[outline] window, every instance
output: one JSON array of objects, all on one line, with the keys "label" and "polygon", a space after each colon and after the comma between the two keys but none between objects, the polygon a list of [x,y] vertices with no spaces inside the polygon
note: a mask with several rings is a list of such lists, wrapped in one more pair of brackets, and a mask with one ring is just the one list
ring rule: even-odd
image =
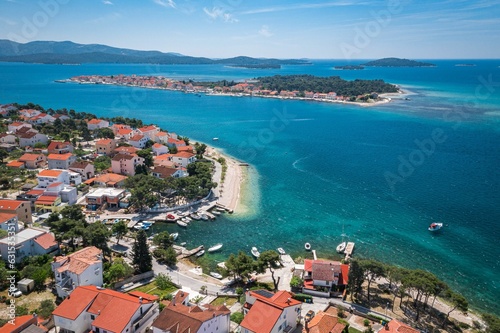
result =
[{"label": "window", "polygon": [[[94,320],[95,318],[95,316],[94,315],[90,315],[91,320]],[[97,327],[97,333],[99,329]]]}]

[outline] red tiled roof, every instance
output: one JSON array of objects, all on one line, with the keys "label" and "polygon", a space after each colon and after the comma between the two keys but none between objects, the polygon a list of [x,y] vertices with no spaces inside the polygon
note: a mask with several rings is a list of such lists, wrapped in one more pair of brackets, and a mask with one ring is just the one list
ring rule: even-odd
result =
[{"label": "red tiled roof", "polygon": [[128,140],[130,141],[139,141],[144,138],[144,136],[140,134],[137,134],[135,135]]},{"label": "red tiled roof", "polygon": [[98,119],[92,119],[88,121],[88,124],[91,124],[96,125],[102,123],[100,122],[104,120]]},{"label": "red tiled roof", "polygon": [[15,161],[10,161],[10,162],[5,165],[9,167],[19,168],[23,166],[24,166],[24,162],[19,162],[21,161],[13,160]]},{"label": "red tiled roof", "polygon": [[57,141],[53,141],[48,145],[47,149],[50,151],[56,149],[67,148],[65,147],[71,146],[71,143],[67,142]]},{"label": "red tiled roof", "polygon": [[255,298],[266,303],[271,304],[282,309],[284,308],[301,304],[302,303],[292,298],[293,295],[287,291],[283,290],[277,292],[270,298],[265,297],[254,291],[250,291],[250,295]]},{"label": "red tiled roof", "polygon": [[195,156],[195,154],[187,152],[181,152],[176,154],[175,154],[172,156],[177,157],[186,158],[190,158]]},{"label": "red tiled roof", "polygon": [[392,319],[386,326],[386,327],[381,330],[381,332],[394,333],[419,333],[419,331],[395,319]]},{"label": "red tiled roof", "polygon": [[39,172],[38,176],[47,177],[57,177],[63,172],[60,170],[55,170],[49,169],[51,170],[43,170]]},{"label": "red tiled roof", "polygon": [[348,283],[349,269],[349,265],[347,264],[341,264],[341,275],[342,281],[341,281],[343,285],[347,285]]},{"label": "red tiled roof", "polygon": [[320,311],[314,316],[312,320],[308,323],[309,333],[341,333],[345,329],[346,325],[339,323],[338,318],[333,316],[330,314]]},{"label": "red tiled roof", "polygon": [[282,313],[282,309],[276,307],[257,300],[254,304],[241,323],[241,327],[245,328],[253,332],[263,333],[272,331]]},{"label": "red tiled roof", "polygon": [[139,131],[143,132],[152,131],[158,129],[155,126],[151,125],[150,126],[146,126],[139,128]]},{"label": "red tiled roof", "polygon": [[27,192],[26,193],[26,194],[31,195],[40,195],[44,193],[46,191],[42,189],[33,189]]},{"label": "red tiled roof", "polygon": [[68,298],[67,298],[53,311],[53,315],[59,316],[67,319],[74,320],[84,311],[95,298],[98,294],[98,290],[94,287],[95,288],[81,287],[77,287],[71,294]]},{"label": "red tiled roof", "polygon": [[11,219],[16,217],[17,216],[16,214],[6,213],[0,213],[0,223],[3,223]]},{"label": "red tiled roof", "polygon": [[47,186],[48,188],[57,187],[61,185],[62,184],[64,183],[61,182],[55,182]]},{"label": "red tiled roof", "polygon": [[114,141],[111,139],[101,139],[96,142],[97,145],[108,145],[113,143]]},{"label": "red tiled roof", "polygon": [[41,157],[43,158],[43,155],[38,154],[24,153],[19,159],[19,161],[35,161]]},{"label": "red tiled roof", "polygon": [[124,129],[119,129],[117,133],[119,135],[127,135],[131,133],[132,131],[133,130],[126,128],[122,128]]},{"label": "red tiled roof", "polygon": [[49,160],[58,160],[65,161],[72,157],[74,155],[71,153],[66,153],[64,154],[49,154],[48,157]]},{"label": "red tiled roof", "polygon": [[0,329],[0,333],[13,333],[24,332],[24,330],[32,325],[36,326],[45,332],[47,331],[41,324],[41,317],[35,317],[31,314],[29,315],[17,316],[15,319],[13,324],[7,323],[2,327]]},{"label": "red tiled roof", "polygon": [[161,131],[156,133],[156,137],[159,137],[168,135],[168,133],[166,132]]},{"label": "red tiled roof", "polygon": [[0,209],[5,210],[16,210],[18,207],[24,203],[26,202],[24,201],[14,200],[2,199],[4,200],[0,200]]},{"label": "red tiled roof", "polygon": [[40,236],[34,239],[34,241],[44,249],[46,250],[58,244],[57,243],[57,242],[52,234],[48,233],[45,234]]},{"label": "red tiled roof", "polygon": [[111,173],[107,173],[99,176],[94,179],[94,181],[99,182],[106,183],[115,184],[124,180],[127,179],[127,176],[123,176],[118,174]]},{"label": "red tiled roof", "polygon": [[35,202],[35,204],[52,204],[59,198],[56,196],[51,196],[43,195],[39,197],[38,198]]},{"label": "red tiled roof", "polygon": [[114,149],[115,152],[122,153],[134,153],[138,151],[139,149],[134,147],[128,146],[122,146]]}]

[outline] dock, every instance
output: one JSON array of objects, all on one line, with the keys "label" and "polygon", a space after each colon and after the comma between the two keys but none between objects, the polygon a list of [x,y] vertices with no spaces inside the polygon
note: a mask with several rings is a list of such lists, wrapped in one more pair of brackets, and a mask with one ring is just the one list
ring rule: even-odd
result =
[{"label": "dock", "polygon": [[316,250],[313,249],[312,252],[314,261],[315,260],[317,260],[317,257]]},{"label": "dock", "polygon": [[179,249],[181,250],[181,254],[177,257],[180,259],[186,258],[191,256],[197,253],[203,249],[204,247],[205,246],[201,245],[191,250],[186,250],[188,249],[179,246],[175,246],[174,244],[174,250],[178,250]]},{"label": "dock", "polygon": [[349,260],[352,256],[353,250],[354,252],[355,243],[353,242],[348,242],[346,248],[344,252],[345,254],[345,260]]}]

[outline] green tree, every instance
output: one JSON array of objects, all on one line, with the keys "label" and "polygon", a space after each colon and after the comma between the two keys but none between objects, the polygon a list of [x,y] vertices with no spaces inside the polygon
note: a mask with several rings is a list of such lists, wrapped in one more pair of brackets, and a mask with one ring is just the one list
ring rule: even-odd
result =
[{"label": "green tree", "polygon": [[53,301],[49,299],[46,299],[41,302],[39,307],[36,311],[39,316],[45,319],[46,319],[50,318],[55,308],[55,305]]},{"label": "green tree", "polygon": [[130,276],[132,276],[134,269],[129,265],[121,258],[116,258],[113,262],[105,274],[106,279],[111,283],[114,283]]},{"label": "green tree", "polygon": [[448,312],[441,325],[444,329],[444,327],[448,319],[450,314],[457,309],[463,312],[467,312],[468,310],[468,303],[466,299],[460,294],[449,290],[445,298],[452,302],[452,307],[450,311]]},{"label": "green tree", "polygon": [[144,158],[144,165],[146,165],[148,167],[152,167],[154,163],[153,162],[152,148],[147,148],[147,149],[143,149],[136,152],[136,154],[140,157]]},{"label": "green tree", "polygon": [[385,275],[385,268],[384,264],[374,260],[361,260],[360,263],[363,268],[365,274],[365,278],[366,278],[368,282],[367,291],[367,295],[368,303],[370,300],[370,289],[371,283],[380,277],[384,277]]},{"label": "green tree", "polygon": [[97,172],[98,171],[102,171],[110,168],[111,166],[111,158],[108,156],[103,155],[98,157],[94,160],[94,166]]},{"label": "green tree", "polygon": [[153,239],[153,243],[161,248],[166,250],[167,249],[173,244],[173,240],[169,233],[166,231],[162,231],[154,236]]},{"label": "green tree", "polygon": [[126,223],[122,220],[121,220],[117,223],[113,224],[112,228],[112,232],[115,236],[117,240],[117,244],[119,244],[120,239],[122,239],[128,232],[128,228]]},{"label": "green tree", "polygon": [[110,139],[114,139],[115,137],[113,132],[110,128],[106,127],[102,128],[100,128],[94,131],[96,137],[101,138]]},{"label": "green tree", "polygon": [[357,299],[358,294],[362,289],[362,285],[364,281],[365,277],[365,271],[363,267],[359,262],[359,261],[355,259],[351,261],[350,265],[348,281],[348,285],[347,287],[351,294],[351,300],[354,295]]},{"label": "green tree", "polygon": [[231,253],[225,264],[228,271],[229,272],[234,275],[234,277],[248,278],[251,273],[255,270],[255,263],[253,258],[241,251],[236,255],[232,254]]},{"label": "green tree", "polygon": [[274,273],[276,272],[274,270],[280,267],[280,254],[273,250],[269,250],[261,253],[257,261],[257,272],[264,273],[268,269],[270,271],[274,286],[274,290],[277,290],[280,279],[279,276],[276,280]]},{"label": "green tree", "polygon": [[231,314],[230,319],[232,321],[238,324],[239,324],[243,321],[244,317],[243,313],[239,312],[235,312]]},{"label": "green tree", "polygon": [[296,276],[291,277],[290,286],[292,288],[299,288],[303,286],[303,281],[300,277]]},{"label": "green tree", "polygon": [[89,245],[94,246],[100,249],[105,253],[110,254],[110,250],[107,242],[111,236],[111,231],[104,224],[100,223],[93,223],[86,226],[84,235],[85,245]]},{"label": "green tree", "polygon": [[167,290],[168,288],[172,286],[172,284],[171,277],[163,273],[159,273],[155,278],[155,282],[157,287],[161,290]]},{"label": "green tree", "polygon": [[1,148],[0,151],[0,159],[1,163],[3,163],[5,158],[7,158],[9,155],[7,151],[5,149]]},{"label": "green tree", "polygon": [[141,229],[137,234],[136,239],[133,245],[133,261],[132,259],[133,266],[136,272],[140,274],[141,273],[147,272],[152,270],[152,257],[149,250],[147,243],[147,236],[144,230]]}]

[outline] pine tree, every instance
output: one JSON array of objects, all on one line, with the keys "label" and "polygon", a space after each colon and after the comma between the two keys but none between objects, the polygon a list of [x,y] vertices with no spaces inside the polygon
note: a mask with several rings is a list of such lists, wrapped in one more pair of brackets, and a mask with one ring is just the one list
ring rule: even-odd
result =
[{"label": "pine tree", "polygon": [[147,272],[152,270],[152,257],[149,251],[147,243],[147,236],[144,230],[140,230],[137,235],[135,242],[133,246],[133,265],[137,273],[142,273]]}]

